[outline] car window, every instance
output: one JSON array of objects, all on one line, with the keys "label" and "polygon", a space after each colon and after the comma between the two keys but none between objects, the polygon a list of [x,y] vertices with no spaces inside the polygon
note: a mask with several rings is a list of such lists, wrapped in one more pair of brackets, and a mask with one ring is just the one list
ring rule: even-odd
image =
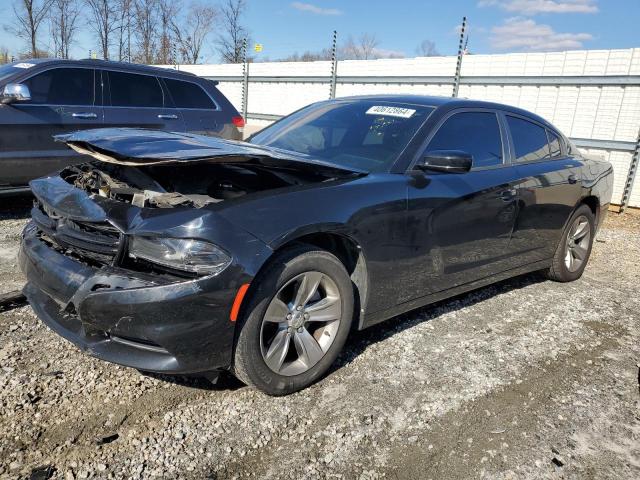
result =
[{"label": "car window", "polygon": [[56,68],[38,74],[21,82],[29,88],[31,95],[31,100],[24,103],[36,104],[59,105],[69,105],[88,106],[94,104],[94,69],[70,68]]},{"label": "car window", "polygon": [[165,77],[164,81],[174,102],[176,107],[180,108],[197,109],[215,109],[217,108],[215,104],[206,92],[198,84],[172,79],[166,79]]},{"label": "car window", "polygon": [[541,160],[550,157],[550,153],[548,139],[544,128],[536,124],[520,118],[507,115],[507,119],[514,145],[516,158],[516,162],[523,162]]},{"label": "car window", "polygon": [[473,168],[503,164],[503,150],[499,124],[496,114],[491,112],[461,112],[453,115],[443,123],[429,143],[426,151],[443,150],[459,150],[473,155]]},{"label": "car window", "polygon": [[559,137],[551,131],[547,130],[551,158],[556,158],[561,156],[562,154],[561,146]]},{"label": "car window", "polygon": [[159,108],[163,107],[163,94],[159,83],[156,77],[148,75],[142,75],[109,71],[108,73],[110,85],[111,103],[112,106],[128,107],[155,107]]},{"label": "car window", "polygon": [[381,172],[389,169],[434,109],[426,106],[378,101],[359,100],[314,104],[295,113],[258,133],[251,138],[251,143],[274,147],[304,154],[339,165],[356,168],[371,172]]}]

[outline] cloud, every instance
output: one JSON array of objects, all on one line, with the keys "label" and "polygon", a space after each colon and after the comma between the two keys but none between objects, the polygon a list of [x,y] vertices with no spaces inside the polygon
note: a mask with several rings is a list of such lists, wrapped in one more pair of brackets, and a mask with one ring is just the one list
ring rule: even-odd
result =
[{"label": "cloud", "polygon": [[506,19],[503,25],[493,27],[491,31],[490,43],[494,49],[512,51],[552,51],[578,49],[583,48],[583,41],[593,40],[593,35],[586,33],[563,33],[555,32],[551,26],[537,23],[533,20],[520,17]]},{"label": "cloud", "polygon": [[317,15],[342,15],[343,13],[341,10],[333,8],[323,8],[312,4],[300,2],[294,2],[290,4],[293,8],[304,12],[308,12]]},{"label": "cloud", "polygon": [[373,48],[373,58],[405,58],[405,54],[403,51],[397,50],[378,48]]},{"label": "cloud", "polygon": [[523,15],[534,15],[542,13],[594,13],[598,12],[597,0],[480,0],[477,6],[485,7],[497,6],[507,11]]}]

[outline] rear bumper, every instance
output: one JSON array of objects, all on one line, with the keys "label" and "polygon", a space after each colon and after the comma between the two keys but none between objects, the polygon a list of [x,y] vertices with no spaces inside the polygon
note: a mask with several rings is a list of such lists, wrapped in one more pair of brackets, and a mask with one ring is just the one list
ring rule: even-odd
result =
[{"label": "rear bumper", "polygon": [[113,267],[96,268],[88,266],[53,249],[40,239],[33,225],[29,223],[23,234],[19,259],[20,265],[28,280],[24,293],[39,318],[54,331],[94,357],[142,370],[163,373],[199,373],[228,367],[231,363],[235,324],[230,321],[229,315],[235,294],[242,279],[237,271],[226,271],[215,277],[207,277],[191,280],[138,273]]}]

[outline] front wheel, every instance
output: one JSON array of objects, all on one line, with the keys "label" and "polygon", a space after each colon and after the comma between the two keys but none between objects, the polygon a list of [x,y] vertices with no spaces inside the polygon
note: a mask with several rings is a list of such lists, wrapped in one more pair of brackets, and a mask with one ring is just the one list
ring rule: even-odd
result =
[{"label": "front wheel", "polygon": [[334,255],[311,246],[299,246],[278,255],[255,280],[256,285],[245,311],[236,346],[234,360],[234,372],[239,379],[271,395],[285,395],[307,387],[323,375],[335,360],[342,349],[350,329],[353,312],[353,290],[349,276],[343,265]]},{"label": "front wheel", "polygon": [[572,215],[569,221],[558,246],[555,253],[551,267],[546,272],[547,277],[553,280],[561,282],[567,282],[576,280],[581,277],[589,259],[595,234],[595,225],[594,216],[590,208],[586,205],[581,205]]}]

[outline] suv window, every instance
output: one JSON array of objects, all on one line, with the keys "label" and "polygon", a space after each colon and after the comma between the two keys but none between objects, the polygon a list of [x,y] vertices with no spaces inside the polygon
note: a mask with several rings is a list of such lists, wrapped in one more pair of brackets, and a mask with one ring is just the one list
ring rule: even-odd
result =
[{"label": "suv window", "polygon": [[196,109],[217,109],[216,105],[205,91],[200,86],[195,83],[165,78],[164,81],[177,108]]},{"label": "suv window", "polygon": [[559,137],[551,131],[547,130],[551,156],[551,158],[556,158],[562,156],[561,146]]},{"label": "suv window", "polygon": [[163,93],[159,82],[156,77],[148,75],[142,75],[110,71],[108,73],[110,86],[111,106],[130,107],[152,107],[163,108]]},{"label": "suv window", "polygon": [[523,119],[507,115],[507,120],[511,133],[514,144],[516,159],[517,162],[524,162],[540,160],[550,157],[549,141],[544,128],[538,125]]},{"label": "suv window", "polygon": [[463,112],[455,114],[444,122],[430,142],[427,150],[431,151],[438,150],[460,150],[473,155],[473,167],[483,167],[503,164],[503,151],[499,125],[496,114],[491,112]]},{"label": "suv window", "polygon": [[56,68],[38,74],[22,82],[29,88],[31,95],[31,101],[26,103],[35,104],[60,105],[70,105],[87,106],[94,105],[94,69],[70,68]]}]

